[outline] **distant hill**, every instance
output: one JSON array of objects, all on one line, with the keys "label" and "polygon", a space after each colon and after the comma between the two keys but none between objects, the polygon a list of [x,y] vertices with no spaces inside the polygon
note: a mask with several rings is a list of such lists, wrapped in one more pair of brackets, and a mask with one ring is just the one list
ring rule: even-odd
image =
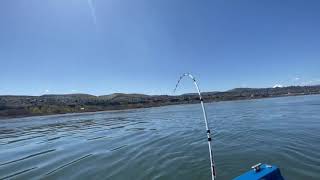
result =
[{"label": "distant hill", "polygon": [[[110,95],[96,96],[88,94],[69,94],[57,95],[27,96],[13,96],[9,95],[5,96],[0,96],[0,118],[19,117],[41,115],[46,115],[68,113],[91,112],[97,111],[114,110],[150,107],[178,104],[199,103],[198,95],[195,93],[184,94],[179,96],[157,95],[131,94],[116,93]],[[270,88],[237,88],[223,92],[205,92],[202,94],[205,102],[235,100],[252,99],[273,97],[286,96],[303,95],[320,94],[320,85],[315,86],[294,86]]]}]

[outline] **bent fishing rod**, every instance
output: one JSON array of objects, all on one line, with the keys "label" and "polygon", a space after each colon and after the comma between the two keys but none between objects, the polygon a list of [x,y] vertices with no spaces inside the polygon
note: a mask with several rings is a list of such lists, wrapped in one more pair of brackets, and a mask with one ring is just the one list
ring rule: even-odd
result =
[{"label": "bent fishing rod", "polygon": [[199,96],[200,101],[203,113],[204,121],[205,121],[207,137],[209,149],[209,153],[211,166],[211,174],[212,180],[215,180],[216,177],[215,166],[212,149],[211,142],[211,133],[208,125],[207,116],[203,100],[201,93],[201,92],[197,83],[196,80],[192,74],[188,73],[184,73],[179,79],[175,87],[174,92],[175,92],[180,82],[184,77],[188,77],[193,80],[193,82],[197,90],[197,92]]}]

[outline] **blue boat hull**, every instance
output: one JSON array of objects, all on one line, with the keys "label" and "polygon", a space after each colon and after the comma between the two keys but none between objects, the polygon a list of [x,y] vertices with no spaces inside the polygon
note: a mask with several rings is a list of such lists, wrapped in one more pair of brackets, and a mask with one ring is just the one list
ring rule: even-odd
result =
[{"label": "blue boat hull", "polygon": [[236,180],[284,180],[284,179],[281,174],[280,169],[276,166],[272,165],[260,164],[254,168],[256,168],[257,169],[253,169],[233,179]]}]

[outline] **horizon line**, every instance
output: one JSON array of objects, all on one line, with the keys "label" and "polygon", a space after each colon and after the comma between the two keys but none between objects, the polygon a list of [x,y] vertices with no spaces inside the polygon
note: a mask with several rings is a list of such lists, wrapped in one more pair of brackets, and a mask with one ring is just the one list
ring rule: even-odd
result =
[{"label": "horizon line", "polygon": [[[59,95],[89,95],[97,97],[102,96],[107,96],[117,94],[129,94],[127,95],[134,94],[140,95],[155,96],[178,96],[192,94],[196,93],[194,92],[190,92],[179,94],[174,95],[166,94],[147,94],[135,92],[116,92],[108,94],[97,95],[88,93],[80,92],[75,92],[73,93],[51,93],[36,95],[18,94],[5,94],[1,95],[0,93],[0,96],[27,96],[34,97],[34,96],[38,97],[42,96]],[[320,84],[315,84],[313,85],[295,85],[283,86],[265,87],[238,87],[227,90],[221,91],[213,91],[215,90],[209,91],[203,91],[202,93],[222,92],[226,92],[237,89],[266,89],[273,88],[271,89],[279,88],[298,87],[305,87],[320,86]]]}]

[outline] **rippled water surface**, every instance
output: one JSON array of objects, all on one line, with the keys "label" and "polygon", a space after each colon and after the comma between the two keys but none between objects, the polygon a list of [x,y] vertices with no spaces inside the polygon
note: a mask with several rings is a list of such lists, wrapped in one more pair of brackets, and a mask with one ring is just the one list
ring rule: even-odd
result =
[{"label": "rippled water surface", "polygon": [[[0,179],[99,179],[122,180],[172,180],[176,179],[193,180],[205,180],[210,179],[210,172],[205,127],[201,114],[201,107],[197,104],[134,110],[53,116],[37,117],[4,120],[0,120]],[[316,180],[320,179],[320,96],[299,96],[256,100],[224,102],[206,104],[210,126],[213,132],[213,146],[217,168],[218,179],[231,179],[244,172],[254,164],[261,162],[278,165],[284,177],[293,180],[303,179]]]}]

